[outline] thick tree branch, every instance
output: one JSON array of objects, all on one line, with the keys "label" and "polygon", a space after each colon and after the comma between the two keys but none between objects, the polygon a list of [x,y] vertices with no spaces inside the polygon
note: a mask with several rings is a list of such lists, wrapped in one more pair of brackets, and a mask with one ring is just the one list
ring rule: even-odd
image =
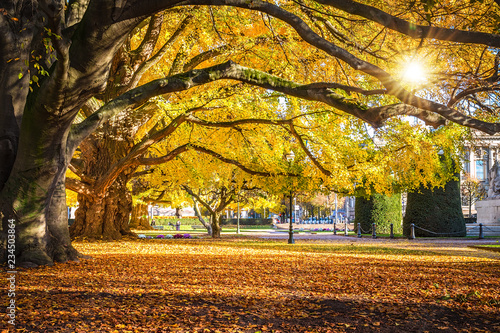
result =
[{"label": "thick tree branch", "polygon": [[66,24],[65,22],[66,27],[70,27],[80,22],[82,19],[84,15],[86,9],[90,0],[72,0],[68,3],[65,15]]},{"label": "thick tree branch", "polygon": [[63,92],[66,87],[66,83],[68,80],[70,64],[69,50],[70,42],[64,38],[62,32],[63,24],[62,20],[64,16],[64,3],[61,1],[39,1],[40,5],[42,9],[46,14],[49,19],[49,28],[47,31],[57,56],[57,61],[55,64],[55,68],[49,79],[47,84],[42,86],[40,95],[41,99],[40,103],[42,104],[53,113],[63,113],[64,100],[64,96]]},{"label": "thick tree branch", "polygon": [[65,182],[66,188],[77,193],[82,194],[89,198],[92,198],[94,192],[92,191],[91,187],[84,183],[76,179],[67,177]]},{"label": "thick tree branch", "polygon": [[176,91],[181,91],[196,86],[223,79],[230,79],[237,80],[264,88],[278,91],[293,96],[308,100],[319,101],[357,117],[376,127],[381,126],[386,119],[398,115],[413,115],[436,127],[443,124],[442,118],[426,111],[433,112],[459,124],[475,128],[491,134],[500,131],[500,124],[484,122],[470,117],[446,106],[414,96],[407,97],[408,103],[417,107],[387,106],[368,109],[354,100],[347,98],[328,89],[303,89],[304,86],[263,72],[237,65],[230,61],[220,65],[176,75],[168,78],[156,80],[123,94],[105,105],[97,112],[93,114],[80,124],[73,126],[72,137],[75,143],[84,138],[105,121],[120,111],[131,107],[136,108],[143,104],[151,97]]},{"label": "thick tree branch", "polygon": [[181,187],[198,202],[202,204],[211,214],[215,213],[214,209],[211,207],[209,203],[202,199],[200,195],[196,194],[193,190],[186,185],[182,185]]},{"label": "thick tree branch", "polygon": [[[377,78],[387,89],[387,93],[393,95],[405,103],[421,109],[439,114],[449,120],[456,123],[483,131],[489,134],[494,134],[500,131],[500,124],[483,122],[463,114],[458,111],[441,104],[417,97],[406,91],[400,83],[379,67],[360,59],[343,49],[331,43],[318,35],[303,21],[295,15],[279,7],[269,3],[256,0],[249,2],[243,0],[192,0],[198,4],[206,4],[207,1],[212,5],[226,5],[261,11],[280,19],[291,25],[304,40],[333,56],[348,63],[352,68],[359,70]],[[305,96],[294,94],[288,89],[274,89],[272,84],[264,88],[280,91],[300,98],[321,101],[353,115],[367,122],[375,127],[380,126],[383,120],[380,115],[367,112],[362,107],[354,102],[351,107],[346,108],[345,99],[340,104],[338,98],[329,99],[333,95],[329,95],[324,92],[318,96],[311,93]],[[432,120],[426,119],[427,113],[420,113],[418,117],[427,122]]]},{"label": "thick tree branch", "polygon": [[207,60],[212,59],[232,49],[231,48],[231,47],[227,45],[223,45],[223,46],[218,47],[201,53],[197,55],[190,60],[184,65],[183,69],[184,71],[188,71],[193,69],[200,64]]},{"label": "thick tree branch", "polygon": [[164,20],[164,15],[157,13],[151,17],[149,21],[148,28],[145,35],[142,40],[141,44],[132,52],[133,58],[131,62],[131,66],[135,67],[144,62],[153,52],[161,32],[161,27]]},{"label": "thick tree branch", "polygon": [[[394,104],[371,108],[372,112],[380,115],[381,119],[387,119],[397,115],[402,115],[413,116],[418,118],[424,121],[428,126],[432,126],[435,128],[446,124],[446,119],[438,114],[427,111],[407,104],[400,103],[398,104]],[[484,123],[490,125],[496,125],[489,123]]]},{"label": "thick tree branch", "polygon": [[500,35],[481,32],[442,28],[430,26],[417,25],[389,14],[377,8],[350,0],[316,0],[317,2],[328,5],[352,14],[357,15],[378,23],[385,27],[417,39],[428,38],[446,41],[450,41],[460,43],[465,43],[480,44],[500,48]]},{"label": "thick tree branch", "polygon": [[95,184],[96,193],[100,193],[106,190],[119,175],[124,170],[131,167],[136,167],[140,165],[136,159],[144,154],[150,146],[173,133],[179,126],[181,124],[186,121],[186,113],[184,113],[175,118],[168,126],[150,136],[143,138],[140,143],[136,144],[128,154],[112,165],[109,169]]},{"label": "thick tree branch", "polygon": [[254,170],[251,169],[240,162],[232,159],[227,158],[216,152],[207,148],[193,144],[189,143],[178,147],[167,154],[161,157],[151,158],[142,158],[138,159],[138,162],[143,165],[156,165],[165,163],[173,159],[180,154],[185,152],[191,149],[212,156],[225,163],[234,165],[245,172],[251,175],[261,176],[265,177],[276,176],[290,176],[295,177],[299,175],[291,173],[273,173]]},{"label": "thick tree branch", "polygon": [[300,37],[308,43],[345,62],[355,69],[362,71],[377,78],[384,83],[390,83],[394,81],[388,73],[376,66],[353,55],[344,49],[330,42],[318,35],[299,17],[291,13],[276,5],[258,0],[254,0],[250,2],[245,0],[191,0],[190,3],[209,5],[231,6],[264,12],[281,20],[289,24],[292,28],[296,30]]},{"label": "thick tree branch", "polygon": [[190,148],[191,144],[185,144],[178,147],[171,151],[167,154],[163,156],[159,157],[145,158],[147,157],[138,158],[137,160],[138,164],[143,165],[156,165],[166,163],[172,160],[177,156],[184,152],[188,151]]}]

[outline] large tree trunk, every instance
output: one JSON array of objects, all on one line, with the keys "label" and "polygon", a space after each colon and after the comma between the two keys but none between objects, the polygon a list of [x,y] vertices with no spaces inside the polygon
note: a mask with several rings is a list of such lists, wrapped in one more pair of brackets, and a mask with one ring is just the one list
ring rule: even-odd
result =
[{"label": "large tree trunk", "polygon": [[[73,126],[73,121],[82,105],[90,98],[103,90],[114,54],[132,28],[149,14],[144,12],[142,17],[119,18],[123,7],[115,7],[113,2],[92,2],[85,16],[85,22],[76,25],[82,16],[72,16],[71,11],[76,6],[65,6],[63,1],[56,1],[40,10],[37,1],[17,1],[3,1],[1,6],[4,15],[0,15],[0,215],[2,222],[2,232],[0,236],[0,260],[5,263],[7,256],[6,241],[10,225],[15,227],[15,254],[17,266],[51,265],[55,261],[77,260],[79,254],[72,248],[68,232],[64,188],[64,176],[77,145],[96,127],[109,118],[110,114],[96,117],[80,126]],[[52,38],[54,50],[58,55],[49,53],[44,39],[50,37],[43,31],[49,31],[59,38]],[[65,10],[76,28],[64,30]],[[32,67],[36,64],[50,70],[50,76],[44,76]],[[88,2],[83,1],[79,4],[85,6]],[[32,43],[33,35],[37,39]]]},{"label": "large tree trunk", "polygon": [[[70,230],[71,238],[106,239],[119,240],[125,235],[135,235],[130,231],[129,224],[130,216],[132,212],[132,198],[127,185],[134,170],[130,168],[122,171],[117,175],[116,179],[112,179],[108,172],[117,161],[128,153],[132,144],[118,130],[123,128],[115,122],[111,122],[85,140],[80,146],[81,155],[84,167],[83,174],[90,179],[94,179],[94,183],[88,186],[90,194],[78,194],[79,207],[75,213],[75,221]],[[108,181],[108,185],[99,187],[103,181]]]},{"label": "large tree trunk", "polygon": [[78,194],[79,207],[75,213],[75,221],[70,228],[70,234],[73,239],[77,238],[119,240],[125,235],[132,236],[136,235],[130,231],[129,224],[130,214],[132,210],[132,199],[130,193],[122,187],[120,182],[115,182],[108,190],[105,194],[91,198]]},{"label": "large tree trunk", "polygon": [[[77,260],[79,254],[72,247],[68,232],[67,213],[64,188],[65,174],[69,159],[74,152],[66,146],[68,132],[65,128],[70,119],[63,117],[54,117],[38,110],[29,110],[30,114],[37,114],[38,117],[24,117],[21,129],[25,134],[20,140],[17,158],[8,180],[0,194],[0,207],[3,214],[3,231],[7,231],[7,222],[14,219],[16,227],[16,265],[27,266],[50,265],[55,261]],[[38,126],[45,123],[46,127]]]},{"label": "large tree trunk", "polygon": [[211,215],[211,220],[212,234],[212,238],[221,238],[221,225],[220,223],[222,214],[219,212],[213,212]]},{"label": "large tree trunk", "polygon": [[57,262],[65,262],[69,260],[76,261],[80,258],[90,258],[87,256],[81,255],[73,247],[71,243],[68,226],[68,221],[65,186],[65,173],[63,175],[56,185],[56,188],[52,197],[51,203],[48,208],[47,215],[47,228],[50,234],[49,243],[49,252],[52,259]]},{"label": "large tree trunk", "polygon": [[[18,179],[17,186],[18,190],[13,189],[13,185],[9,180],[2,194],[9,193],[17,195],[9,198],[0,197],[3,207],[4,216],[2,229],[7,231],[7,222],[14,219],[16,239],[15,245],[16,251],[16,266],[35,267],[39,265],[52,265],[53,261],[64,262],[71,260],[76,261],[82,256],[73,247],[69,236],[67,211],[64,184],[64,173],[59,173],[58,180],[56,176],[52,181],[46,177],[39,177],[40,175],[29,175],[25,174],[21,177],[10,177],[11,180]],[[46,182],[37,181],[37,178],[45,178]],[[44,184],[51,190],[49,192],[43,189]],[[1,253],[3,259],[6,253]],[[15,197],[18,200],[10,200]],[[10,206],[14,209],[5,208]],[[49,200],[50,204],[46,205]]]},{"label": "large tree trunk", "polygon": [[131,229],[144,230],[152,230],[153,228],[150,224],[148,218],[148,206],[145,204],[139,203],[132,207],[132,213],[129,226]]}]

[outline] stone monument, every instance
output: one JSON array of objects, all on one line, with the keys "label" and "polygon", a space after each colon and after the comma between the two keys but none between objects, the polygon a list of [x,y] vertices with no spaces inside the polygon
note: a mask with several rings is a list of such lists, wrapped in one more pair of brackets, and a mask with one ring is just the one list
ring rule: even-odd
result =
[{"label": "stone monument", "polygon": [[484,235],[493,235],[500,234],[500,168],[497,161],[495,162],[488,174],[489,187],[487,197],[483,200],[479,201],[475,203],[477,214],[477,223],[480,223],[485,226]]}]

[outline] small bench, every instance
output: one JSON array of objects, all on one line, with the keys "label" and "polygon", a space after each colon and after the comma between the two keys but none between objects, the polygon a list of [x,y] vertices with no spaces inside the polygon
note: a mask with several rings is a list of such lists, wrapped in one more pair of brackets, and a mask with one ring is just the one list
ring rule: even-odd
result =
[{"label": "small bench", "polygon": [[205,229],[205,227],[203,226],[197,225],[193,225],[191,226],[193,230],[200,229]]},{"label": "small bench", "polygon": [[153,228],[157,230],[163,230],[164,228],[164,226],[160,225],[156,226],[158,225],[154,225]]}]

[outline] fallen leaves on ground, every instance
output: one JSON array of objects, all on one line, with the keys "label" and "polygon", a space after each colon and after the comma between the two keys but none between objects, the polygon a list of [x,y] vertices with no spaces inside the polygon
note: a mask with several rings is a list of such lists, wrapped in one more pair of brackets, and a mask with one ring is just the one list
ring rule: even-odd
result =
[{"label": "fallen leaves on ground", "polygon": [[355,332],[500,332],[500,276],[499,261],[494,259],[436,255],[431,252],[403,250],[397,251],[349,250],[349,245],[319,244],[290,246],[281,242],[260,241],[150,240],[116,242],[74,243],[76,248],[94,259],[42,268],[18,271],[16,331],[24,332]]}]

